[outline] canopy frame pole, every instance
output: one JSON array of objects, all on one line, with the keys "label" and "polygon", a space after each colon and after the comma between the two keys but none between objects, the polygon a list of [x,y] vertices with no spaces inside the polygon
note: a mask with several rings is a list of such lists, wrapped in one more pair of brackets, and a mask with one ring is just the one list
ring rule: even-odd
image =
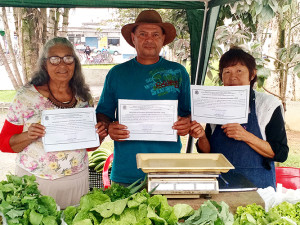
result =
[{"label": "canopy frame pole", "polygon": [[[205,27],[206,23],[208,8],[208,1],[210,0],[205,0],[204,3],[205,4],[204,15],[202,27],[202,31],[201,36],[199,50],[198,57],[197,68],[196,68],[195,83],[193,84],[197,84],[198,78],[199,69],[200,65],[200,61],[203,44],[204,34]],[[194,138],[190,135],[189,134],[186,149],[186,153],[192,153],[193,148],[194,144]]]},{"label": "canopy frame pole", "polygon": [[200,65],[200,61],[202,49],[204,33],[206,23],[208,8],[208,1],[204,1],[205,6],[204,13],[204,17],[202,26],[202,30],[200,42],[198,57],[197,67],[196,71],[195,84],[197,84],[198,78],[199,69]]}]

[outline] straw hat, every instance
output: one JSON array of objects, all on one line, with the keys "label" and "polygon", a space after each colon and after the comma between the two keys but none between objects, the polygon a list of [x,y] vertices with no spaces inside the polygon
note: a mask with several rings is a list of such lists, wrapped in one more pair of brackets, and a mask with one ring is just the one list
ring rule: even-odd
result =
[{"label": "straw hat", "polygon": [[163,23],[161,17],[157,11],[153,10],[143,10],[138,16],[135,21],[135,23],[125,25],[122,27],[121,32],[124,38],[130,45],[134,47],[134,45],[131,38],[131,33],[136,26],[143,24],[152,24],[160,26],[163,30],[165,35],[165,39],[163,45],[166,45],[172,42],[176,36],[176,30],[174,26],[170,23]]}]

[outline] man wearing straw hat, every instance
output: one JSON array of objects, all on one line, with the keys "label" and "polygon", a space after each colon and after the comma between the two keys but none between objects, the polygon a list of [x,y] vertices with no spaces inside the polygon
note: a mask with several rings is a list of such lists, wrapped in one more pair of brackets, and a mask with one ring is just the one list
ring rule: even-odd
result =
[{"label": "man wearing straw hat", "polygon": [[153,100],[178,100],[178,121],[174,123],[172,128],[177,131],[177,135],[184,136],[188,134],[190,127],[190,86],[189,75],[183,66],[177,63],[169,61],[159,56],[162,47],[172,42],[176,36],[176,32],[175,28],[172,24],[163,22],[158,12],[154,10],[145,10],[140,13],[134,23],[123,26],[121,31],[124,38],[130,45],[136,49],[137,54],[136,58],[115,66],[109,72],[106,78],[104,86],[96,111],[98,121],[106,122],[109,135],[114,141],[114,157],[111,176],[112,181],[126,185],[144,177],[144,173],[136,167],[136,153],[180,153],[181,149],[180,137],[177,142],[157,141],[126,141],[130,134],[126,127],[117,121],[116,112],[118,105],[118,99]]}]

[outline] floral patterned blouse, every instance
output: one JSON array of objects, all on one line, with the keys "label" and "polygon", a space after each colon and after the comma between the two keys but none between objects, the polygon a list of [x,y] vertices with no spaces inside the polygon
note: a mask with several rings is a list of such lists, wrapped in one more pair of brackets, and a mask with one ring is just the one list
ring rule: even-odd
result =
[{"label": "floral patterned blouse", "polygon": [[[43,146],[41,138],[26,147],[23,151],[19,152],[16,158],[17,165],[38,177],[51,180],[78,173],[82,171],[88,167],[88,158],[86,149],[82,149],[67,151],[45,152]],[[28,131],[29,126],[33,123],[41,123],[41,115],[43,110],[58,109],[48,99],[39,93],[33,85],[26,85],[18,91],[8,111],[7,120],[14,125],[23,125],[23,132]],[[77,101],[76,108],[93,107],[92,98],[89,102],[83,101],[80,98],[76,97]]]}]

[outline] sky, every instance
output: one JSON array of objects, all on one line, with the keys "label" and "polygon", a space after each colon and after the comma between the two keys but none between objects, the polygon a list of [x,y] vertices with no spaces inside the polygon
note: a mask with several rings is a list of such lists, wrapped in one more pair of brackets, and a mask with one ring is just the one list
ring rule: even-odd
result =
[{"label": "sky", "polygon": [[73,27],[76,26],[81,26],[82,23],[91,22],[99,22],[102,20],[111,18],[112,14],[114,9],[102,8],[76,8],[71,10],[69,14],[69,26]]}]

